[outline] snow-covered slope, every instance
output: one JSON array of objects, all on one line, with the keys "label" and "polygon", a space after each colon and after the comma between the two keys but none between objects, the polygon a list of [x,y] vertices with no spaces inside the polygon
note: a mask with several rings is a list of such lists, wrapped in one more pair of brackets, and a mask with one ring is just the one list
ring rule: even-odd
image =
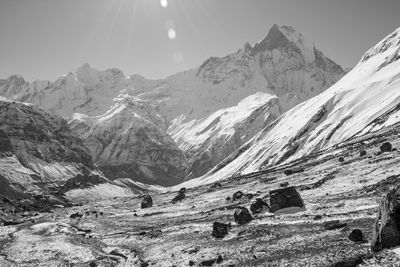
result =
[{"label": "snow-covered slope", "polygon": [[228,177],[235,174],[253,172],[269,166],[291,161],[303,156],[337,144],[352,137],[380,129],[400,121],[400,29],[398,29],[368,51],[357,65],[342,79],[326,91],[315,97],[298,105],[284,114],[275,122],[273,127],[268,127],[261,131],[251,140],[203,177],[190,181],[188,185],[210,182]]},{"label": "snow-covered slope", "polygon": [[144,101],[126,94],[122,94],[114,99],[114,103],[107,112],[98,116],[89,116],[77,113],[70,122],[70,128],[84,141],[84,145],[89,149],[94,161],[107,177],[112,179],[129,177],[133,180],[150,184],[173,185],[182,181],[185,174],[185,157],[176,144],[166,132],[166,122],[156,111],[156,110],[148,101]]}]

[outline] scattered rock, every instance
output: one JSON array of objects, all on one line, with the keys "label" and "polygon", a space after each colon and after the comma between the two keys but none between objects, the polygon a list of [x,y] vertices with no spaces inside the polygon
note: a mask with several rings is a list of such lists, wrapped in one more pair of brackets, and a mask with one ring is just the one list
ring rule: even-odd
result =
[{"label": "scattered rock", "polygon": [[392,146],[390,142],[387,142],[383,143],[380,147],[380,151],[381,153],[388,152],[392,151]]},{"label": "scattered rock", "polygon": [[381,200],[376,219],[372,230],[372,234],[371,247],[373,251],[378,251],[384,248],[389,248],[400,245],[400,187],[398,186],[388,192],[386,196]]},{"label": "scattered rock", "polygon": [[244,192],[238,191],[234,193],[232,197],[232,200],[236,200],[242,198],[244,194],[242,193]]},{"label": "scattered rock", "polygon": [[284,182],[279,185],[282,187],[288,187],[289,186],[289,182]]},{"label": "scattered rock", "polygon": [[152,198],[150,195],[145,195],[145,196],[142,201],[141,206],[142,209],[148,208],[152,207],[153,203]]},{"label": "scattered rock", "polygon": [[257,198],[255,202],[251,204],[250,209],[253,214],[260,213],[263,211],[271,212],[269,211],[271,211],[270,207],[267,202],[259,198]]},{"label": "scattered rock", "polygon": [[293,187],[288,187],[274,190],[269,192],[270,196],[270,202],[271,212],[275,212],[281,209],[292,207],[300,207],[298,208],[304,207],[304,203],[300,195],[296,190],[295,187],[291,186]]},{"label": "scattered rock", "polygon": [[362,157],[366,156],[367,152],[365,150],[361,150],[363,151],[360,151],[359,156]]},{"label": "scattered rock", "polygon": [[348,224],[338,221],[340,220],[332,220],[334,221],[329,221],[324,223],[323,225],[326,230],[333,230],[345,227]]},{"label": "scattered rock", "polygon": [[78,212],[76,213],[74,213],[70,215],[70,218],[73,219],[79,219],[83,217],[83,214],[82,214]]},{"label": "scattered rock", "polygon": [[183,193],[179,193],[176,197],[175,196],[171,202],[173,203],[173,204],[179,201],[181,201],[185,198],[185,194]]},{"label": "scattered rock", "polygon": [[343,157],[339,157],[339,162],[342,163],[345,161]]},{"label": "scattered rock", "polygon": [[252,219],[252,217],[248,209],[244,207],[240,207],[235,211],[234,215],[234,219],[235,221],[238,225],[242,225],[247,223],[251,221]]},{"label": "scattered rock", "polygon": [[213,230],[212,235],[217,238],[221,238],[225,237],[228,233],[228,228],[231,226],[228,224],[221,223],[217,222],[214,222],[213,225]]},{"label": "scattered rock", "polygon": [[356,229],[352,230],[352,231],[349,236],[349,239],[354,242],[358,242],[363,241],[363,234],[361,230],[359,229]]}]

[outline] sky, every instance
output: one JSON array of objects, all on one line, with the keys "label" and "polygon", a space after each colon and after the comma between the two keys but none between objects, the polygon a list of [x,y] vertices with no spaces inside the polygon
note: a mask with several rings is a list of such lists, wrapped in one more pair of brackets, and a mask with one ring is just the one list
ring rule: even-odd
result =
[{"label": "sky", "polygon": [[247,42],[253,45],[264,38],[274,24],[291,26],[300,32],[328,57],[344,67],[351,67],[357,64],[363,53],[387,35],[400,26],[399,12],[400,8],[400,0],[226,0],[0,0],[0,79],[15,74],[19,74],[29,81],[40,79],[54,80],[60,76],[76,69],[84,63],[89,63],[92,67],[102,70],[113,67],[123,70],[126,75],[141,74],[148,78],[162,78],[175,73],[196,67],[211,56],[223,56],[236,51]]}]

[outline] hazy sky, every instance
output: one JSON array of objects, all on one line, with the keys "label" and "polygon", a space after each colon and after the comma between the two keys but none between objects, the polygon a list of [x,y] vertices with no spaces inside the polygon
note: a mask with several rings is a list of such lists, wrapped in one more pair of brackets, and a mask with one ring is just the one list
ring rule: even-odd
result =
[{"label": "hazy sky", "polygon": [[138,73],[150,78],[159,78],[200,65],[204,60],[211,56],[223,56],[242,47],[245,42],[255,43],[264,37],[273,24],[292,26],[310,40],[330,58],[345,67],[354,66],[365,51],[400,26],[400,0],[160,0],[99,0],[0,0],[0,78],[5,78],[12,74],[22,74],[27,80],[42,79],[53,79],[74,69],[86,62],[101,70],[115,66],[128,74]]}]

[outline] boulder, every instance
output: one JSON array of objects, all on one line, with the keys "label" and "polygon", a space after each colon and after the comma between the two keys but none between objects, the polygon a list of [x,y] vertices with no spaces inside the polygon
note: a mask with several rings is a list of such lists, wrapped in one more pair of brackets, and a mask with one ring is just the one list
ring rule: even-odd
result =
[{"label": "boulder", "polygon": [[270,196],[270,203],[271,211],[273,212],[277,211],[281,209],[292,207],[297,207],[301,208],[304,207],[304,203],[300,195],[295,188],[296,187],[291,186],[293,187],[289,187],[277,189],[269,192]]},{"label": "boulder", "polygon": [[260,213],[263,211],[271,212],[269,211],[271,211],[270,207],[267,202],[259,198],[257,198],[255,202],[251,204],[250,209],[253,214]]},{"label": "boulder", "polygon": [[365,150],[361,150],[359,154],[360,157],[362,157],[366,156],[367,152]]},{"label": "boulder", "polygon": [[143,209],[152,207],[153,203],[152,198],[150,195],[145,195],[143,199],[141,204],[141,208]]},{"label": "boulder", "polygon": [[339,162],[342,163],[345,161],[343,157],[339,157]]},{"label": "boulder", "polygon": [[235,221],[238,225],[242,225],[247,223],[251,221],[252,219],[252,217],[248,209],[244,207],[240,207],[235,211],[234,215],[234,219]]},{"label": "boulder", "polygon": [[174,204],[175,203],[179,201],[181,201],[185,198],[185,194],[184,193],[180,193],[175,197],[173,198],[171,202]]},{"label": "boulder", "polygon": [[242,198],[244,194],[242,193],[244,192],[238,191],[234,193],[232,197],[232,200],[236,200]]},{"label": "boulder", "polygon": [[400,187],[392,188],[382,200],[381,200],[376,219],[372,230],[372,234],[371,247],[373,251],[378,251],[384,248],[389,248],[400,245]]},{"label": "boulder", "polygon": [[363,241],[363,234],[361,230],[359,229],[356,229],[352,230],[352,231],[349,236],[349,239],[354,242],[358,242]]},{"label": "boulder", "polygon": [[384,143],[380,146],[380,150],[382,154],[384,152],[388,152],[392,151],[392,146],[390,142],[386,142]]},{"label": "boulder", "polygon": [[217,222],[214,222],[213,225],[213,230],[212,235],[217,238],[221,238],[225,237],[228,233],[228,228],[231,226],[228,224],[221,223]]}]

